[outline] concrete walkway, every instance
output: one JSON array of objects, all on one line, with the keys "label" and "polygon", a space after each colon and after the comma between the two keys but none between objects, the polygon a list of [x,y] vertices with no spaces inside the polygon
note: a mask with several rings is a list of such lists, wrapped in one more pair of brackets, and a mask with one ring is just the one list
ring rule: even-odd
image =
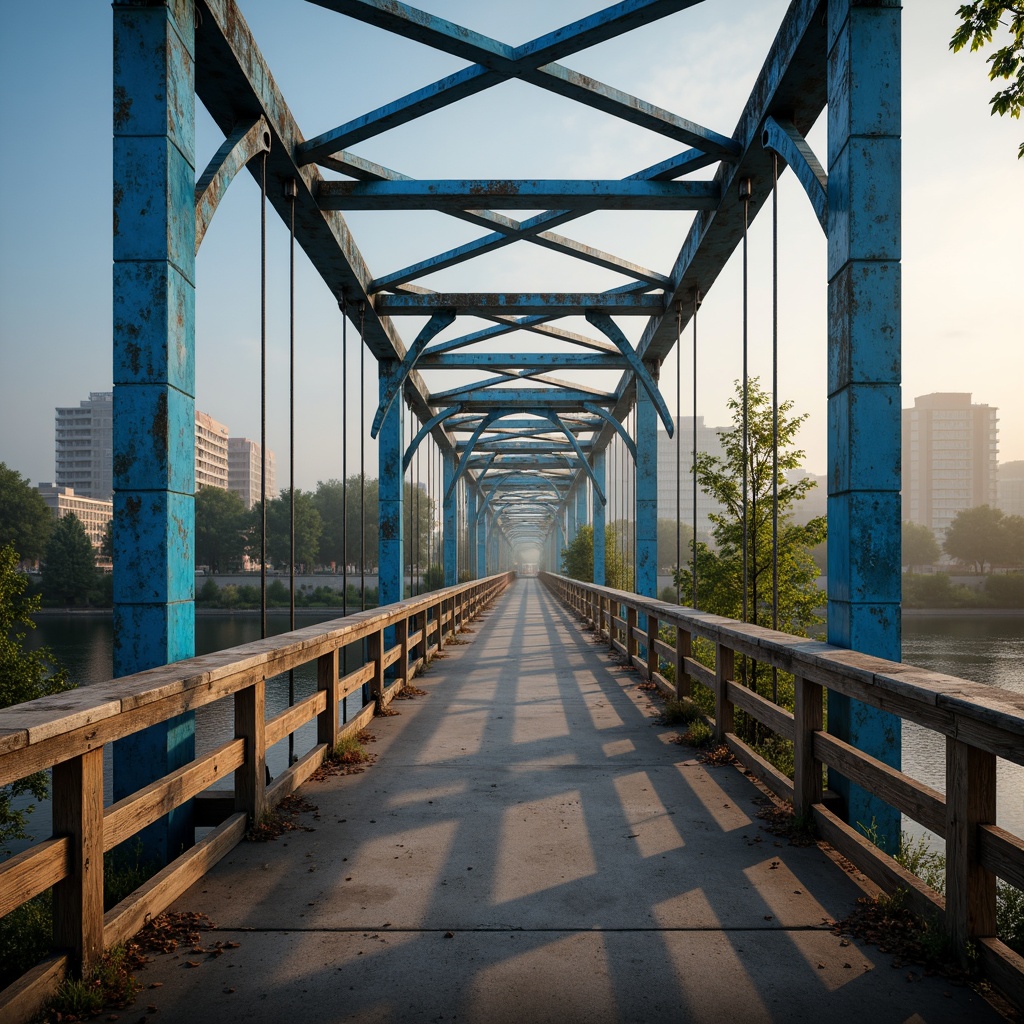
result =
[{"label": "concrete walkway", "polygon": [[986,1024],[1000,1018],[974,992],[900,968],[873,947],[842,943],[824,922],[847,914],[862,890],[817,848],[794,848],[758,827],[759,791],[734,767],[707,768],[694,762],[692,750],[668,742],[676,731],[659,727],[636,675],[616,666],[534,579],[516,582],[465,638],[416,682],[429,694],[393,705],[401,714],[373,721],[375,763],[362,774],[311,782],[301,791],[320,811],[302,819],[316,831],[289,833],[271,843],[242,843],[172,908],[207,913],[218,928],[203,940],[240,943],[217,959],[184,953],[161,955],[138,976],[147,989],[136,1006],[154,1004],[162,1021],[387,1022],[673,1022],[847,1021]]}]

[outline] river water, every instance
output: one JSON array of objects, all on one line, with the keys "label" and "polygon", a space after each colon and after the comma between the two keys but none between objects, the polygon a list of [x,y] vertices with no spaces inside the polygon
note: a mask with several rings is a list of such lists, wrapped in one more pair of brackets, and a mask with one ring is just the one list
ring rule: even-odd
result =
[{"label": "river water", "polygon": [[[910,614],[903,616],[903,660],[907,663],[1024,694],[1024,615],[946,613]],[[32,646],[48,645],[69,671],[71,678],[82,686],[112,678],[112,619],[107,615],[42,615],[30,639]],[[903,732],[903,763],[906,773],[942,792],[945,788],[945,737],[905,722]],[[196,620],[196,652],[202,654],[240,645],[259,638],[259,618],[251,614],[198,614]],[[1024,837],[1024,767],[1000,760],[998,764],[998,822],[1005,828]],[[232,702],[221,701],[198,710],[196,720],[196,752],[202,753],[223,741],[232,726]],[[288,705],[288,676],[267,681],[267,715],[275,714]],[[295,671],[294,687],[297,700],[313,692],[316,686],[315,664]],[[288,748],[285,740],[268,752],[268,767],[275,776],[288,764]],[[296,617],[300,627],[337,617],[337,610],[301,610]],[[295,751],[299,756],[315,743],[315,723],[310,723],[296,734]],[[49,835],[49,808],[40,807],[30,820],[35,836]],[[272,636],[288,630],[287,613],[269,613],[267,630]],[[915,835],[925,833],[908,819],[904,826]],[[110,779],[109,763],[104,776]]]}]

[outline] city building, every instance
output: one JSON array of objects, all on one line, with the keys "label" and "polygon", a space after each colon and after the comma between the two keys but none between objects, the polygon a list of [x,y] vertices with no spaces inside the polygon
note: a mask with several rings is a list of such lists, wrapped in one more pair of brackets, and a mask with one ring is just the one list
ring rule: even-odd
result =
[{"label": "city building", "polygon": [[1024,459],[1000,464],[998,468],[997,493],[997,505],[1005,514],[1012,515],[1024,516]]},{"label": "city building", "polygon": [[71,512],[81,521],[89,538],[97,552],[97,564],[109,567],[110,561],[98,557],[106,527],[113,517],[113,503],[111,499],[97,499],[76,494],[75,489],[47,482],[40,482],[37,489],[57,520]]},{"label": "city building", "polygon": [[229,471],[228,447],[229,433],[228,427],[197,409],[195,415],[195,486],[197,492],[204,487],[216,487],[227,490]]},{"label": "city building", "polygon": [[[693,417],[677,417],[675,421],[675,433],[671,439],[665,431],[658,431],[658,518],[675,520],[677,516],[677,459],[681,460],[679,466],[680,480],[678,510],[679,517],[684,524],[693,525],[693,478],[690,470],[692,462],[694,423]],[[696,419],[697,434],[696,443],[698,452],[724,457],[720,434],[730,428],[705,426],[703,415]],[[698,488],[697,499],[697,537],[710,536],[712,525],[708,514],[721,510],[720,504]]]},{"label": "city building", "polygon": [[[228,489],[239,496],[248,510],[261,499],[261,447],[258,443],[244,437],[229,437],[228,442]],[[277,497],[275,456],[272,450],[268,449],[266,460],[266,492],[268,501]]]},{"label": "city building", "polygon": [[998,409],[987,405],[972,404],[970,393],[934,393],[915,398],[915,406],[902,411],[903,466],[902,479],[902,519],[930,527],[940,541],[958,512],[981,505],[997,505]]},{"label": "city building", "polygon": [[112,464],[113,400],[112,392],[94,392],[76,407],[56,407],[55,415],[55,483],[58,488],[71,488],[78,498],[109,499],[113,492]]},{"label": "city building", "polygon": [[794,503],[791,509],[792,521],[798,525],[806,525],[811,519],[827,515],[828,496],[827,491],[827,475],[807,473],[802,467],[785,473],[787,482],[794,484],[804,479],[810,479],[815,485],[799,500]]}]

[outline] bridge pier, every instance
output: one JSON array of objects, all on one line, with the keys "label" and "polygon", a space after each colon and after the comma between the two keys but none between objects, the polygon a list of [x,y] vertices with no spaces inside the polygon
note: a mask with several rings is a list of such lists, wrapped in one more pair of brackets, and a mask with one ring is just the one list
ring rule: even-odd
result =
[{"label": "bridge pier", "polygon": [[[828,642],[896,661],[901,658],[900,489],[901,402],[900,383],[900,9],[892,0],[830,0],[828,75],[828,428],[829,432],[828,501]],[[828,731],[896,768],[901,764],[900,719],[830,691]],[[832,771],[829,784],[845,798],[849,823],[875,824],[886,849],[894,853],[900,838],[900,813]]]},{"label": "bridge pier", "polygon": [[[113,3],[114,78],[113,83],[113,269],[114,675],[122,676],[194,655],[194,395],[195,223],[194,12],[191,3]],[[113,791],[115,801],[194,759],[194,715],[188,713],[116,743],[113,752]],[[191,805],[185,805],[143,832],[144,858],[165,862],[193,843]]]}]

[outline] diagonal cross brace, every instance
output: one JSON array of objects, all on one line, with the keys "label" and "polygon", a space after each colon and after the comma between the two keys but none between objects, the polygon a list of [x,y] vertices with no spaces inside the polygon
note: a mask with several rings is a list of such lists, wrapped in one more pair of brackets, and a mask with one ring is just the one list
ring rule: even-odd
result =
[{"label": "diagonal cross brace", "polygon": [[544,415],[550,422],[561,430],[571,443],[576,453],[578,459],[584,470],[590,479],[596,494],[599,498],[602,505],[607,505],[607,500],[602,487],[597,478],[574,434],[561,421],[557,414],[552,411],[544,411]]},{"label": "diagonal cross brace", "polygon": [[421,330],[399,366],[387,384],[371,427],[371,437],[376,439],[387,413],[400,391],[405,380],[415,367],[416,363],[431,340],[441,331],[453,322],[457,315],[455,309],[443,309],[435,312]]},{"label": "diagonal cross brace", "polygon": [[637,451],[635,443],[626,430],[622,423],[609,411],[593,403],[584,403],[584,410],[599,415],[613,427],[620,437],[635,463],[637,459]]},{"label": "diagonal cross brace", "polygon": [[455,404],[435,415],[422,425],[410,444],[403,458],[403,473],[408,470],[413,456],[421,443],[431,431],[445,420],[461,411],[462,407],[460,404]]},{"label": "diagonal cross brace", "polygon": [[595,310],[587,310],[586,319],[605,334],[616,346],[626,359],[637,379],[645,389],[656,408],[670,438],[674,435],[674,424],[666,404],[661,395],[657,384],[621,330],[608,314]]},{"label": "diagonal cross brace", "polygon": [[733,159],[740,151],[733,140],[553,62],[560,56],[585,48],[693,5],[699,0],[628,0],[516,48],[393,0],[311,0],[321,6],[472,61],[473,65],[300,145],[298,154],[303,163],[313,161],[515,77],[681,141],[722,159]]}]

